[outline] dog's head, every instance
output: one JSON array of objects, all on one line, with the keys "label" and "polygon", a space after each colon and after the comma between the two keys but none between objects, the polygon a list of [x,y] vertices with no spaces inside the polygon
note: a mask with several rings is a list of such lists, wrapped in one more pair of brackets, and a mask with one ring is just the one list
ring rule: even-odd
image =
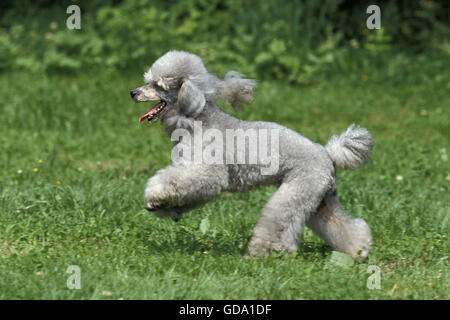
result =
[{"label": "dog's head", "polygon": [[168,109],[175,109],[179,112],[189,116],[194,116],[202,111],[206,101],[204,93],[200,89],[196,87],[191,79],[198,79],[206,77],[208,73],[201,60],[198,56],[186,52],[178,51],[170,51],[155,61],[151,68],[144,75],[144,79],[147,84],[131,91],[130,95],[136,102],[159,101],[151,110],[139,118],[141,122],[145,120],[152,122],[162,118]]},{"label": "dog's head", "polygon": [[172,115],[178,115],[195,119],[203,111],[208,100],[212,101],[221,96],[225,98],[235,107],[239,107],[241,103],[250,103],[253,99],[253,91],[255,84],[254,80],[242,79],[240,74],[233,72],[229,72],[223,81],[208,72],[200,58],[193,54],[181,51],[170,51],[154,62],[150,69],[144,75],[146,85],[135,89],[130,92],[132,99],[137,102],[158,101],[148,112],[140,117],[141,122],[145,120],[152,122],[162,118],[171,111]]}]

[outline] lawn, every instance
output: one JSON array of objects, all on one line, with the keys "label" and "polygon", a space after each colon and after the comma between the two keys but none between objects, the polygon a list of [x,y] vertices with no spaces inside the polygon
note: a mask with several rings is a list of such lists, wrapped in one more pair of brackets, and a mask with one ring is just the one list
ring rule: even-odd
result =
[{"label": "lawn", "polygon": [[[124,74],[117,72],[89,72],[77,75],[53,75],[6,72],[0,75],[1,146],[0,161],[0,299],[449,299],[450,211],[449,87],[447,69],[435,69],[432,61],[421,61],[419,78],[414,70],[407,70],[399,77],[380,72],[373,74],[337,74],[307,86],[291,86],[281,82],[260,82],[255,102],[244,110],[235,114],[244,119],[274,121],[296,130],[314,141],[324,144],[332,134],[341,132],[354,122],[369,129],[374,137],[375,145],[370,162],[358,171],[338,171],[340,198],[343,206],[350,215],[364,218],[370,226],[374,240],[373,250],[365,263],[340,263],[325,242],[306,229],[299,252],[286,256],[276,254],[258,259],[248,258],[247,245],[261,209],[275,188],[270,187],[239,194],[225,193],[209,204],[188,214],[179,222],[157,219],[144,210],[143,190],[146,181],[154,172],[170,163],[170,141],[158,124],[139,124],[138,117],[148,109],[148,105],[132,103],[128,91],[142,84],[141,72]],[[80,268],[81,289],[67,289],[68,267],[74,265]],[[367,288],[368,268],[372,264],[380,269],[381,288],[371,290]]]}]

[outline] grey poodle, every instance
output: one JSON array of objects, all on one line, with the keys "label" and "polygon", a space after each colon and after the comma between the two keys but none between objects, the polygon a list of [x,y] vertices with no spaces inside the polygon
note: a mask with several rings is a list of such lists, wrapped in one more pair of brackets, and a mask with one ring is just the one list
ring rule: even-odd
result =
[{"label": "grey poodle", "polygon": [[[253,91],[256,84],[253,80],[245,79],[239,73],[231,71],[222,80],[207,71],[201,59],[196,55],[181,51],[170,51],[158,59],[144,75],[147,84],[129,92],[135,102],[159,101],[154,107],[139,119],[151,122],[161,119],[164,130],[171,136],[174,143],[171,165],[159,171],[148,180],[145,191],[146,209],[159,217],[169,217],[178,222],[182,214],[205,203],[224,191],[242,191],[267,185],[277,185],[277,189],[263,209],[249,244],[249,253],[254,256],[268,255],[272,250],[290,252],[298,251],[299,236],[305,224],[331,245],[334,250],[346,253],[359,260],[365,259],[371,247],[370,229],[364,220],[347,216],[341,208],[337,195],[336,168],[353,169],[363,164],[369,157],[373,144],[371,134],[364,128],[351,126],[339,136],[333,136],[325,147],[310,140],[294,131],[275,123],[240,120],[226,113],[215,103],[217,98],[224,98],[236,109],[253,101]],[[255,147],[271,150],[271,159],[275,165],[249,155]],[[200,159],[194,155],[199,147],[202,152],[210,151],[213,162]],[[230,141],[218,141],[225,136],[229,137],[230,130],[236,134]],[[244,143],[234,143],[234,138],[244,137]],[[271,165],[273,170],[269,173],[262,171]],[[271,140],[265,139],[269,133]]]}]

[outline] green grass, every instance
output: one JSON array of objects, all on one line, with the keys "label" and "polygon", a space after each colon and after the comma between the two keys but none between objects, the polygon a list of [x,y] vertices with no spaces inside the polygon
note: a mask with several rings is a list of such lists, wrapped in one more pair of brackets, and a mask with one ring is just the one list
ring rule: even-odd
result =
[{"label": "green grass", "polygon": [[[133,104],[127,92],[141,83],[141,72],[130,75],[93,73],[76,76],[48,76],[13,72],[0,75],[1,146],[0,167],[0,299],[368,299],[449,299],[450,218],[449,195],[450,173],[448,76],[434,76],[426,64],[420,66],[425,78],[409,81],[391,81],[380,76],[361,77],[343,74],[307,87],[289,87],[282,83],[261,83],[254,104],[238,114],[242,119],[275,121],[298,131],[315,141],[322,143],[354,122],[368,128],[374,136],[375,146],[370,162],[358,171],[338,171],[341,203],[350,215],[364,218],[370,225],[374,240],[373,250],[367,262],[344,267],[332,263],[330,248],[309,230],[304,230],[302,248],[295,255],[248,259],[247,245],[261,209],[273,191],[273,187],[238,194],[224,193],[218,199],[187,215],[178,223],[157,219],[142,209],[144,204],[143,191],[147,178],[170,162],[170,142],[157,123],[149,127],[136,121],[148,106]],[[69,265],[78,265],[81,270],[81,290],[69,290],[66,286]],[[369,290],[366,285],[369,264],[381,268],[381,290]]]}]

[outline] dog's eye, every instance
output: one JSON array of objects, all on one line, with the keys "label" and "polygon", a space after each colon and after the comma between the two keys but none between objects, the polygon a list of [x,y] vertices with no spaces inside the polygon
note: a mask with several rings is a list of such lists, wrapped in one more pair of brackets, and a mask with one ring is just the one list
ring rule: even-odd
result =
[{"label": "dog's eye", "polygon": [[169,91],[167,90],[169,89],[167,85],[164,81],[160,79],[160,80],[154,82],[154,86],[159,90],[165,91]]}]

